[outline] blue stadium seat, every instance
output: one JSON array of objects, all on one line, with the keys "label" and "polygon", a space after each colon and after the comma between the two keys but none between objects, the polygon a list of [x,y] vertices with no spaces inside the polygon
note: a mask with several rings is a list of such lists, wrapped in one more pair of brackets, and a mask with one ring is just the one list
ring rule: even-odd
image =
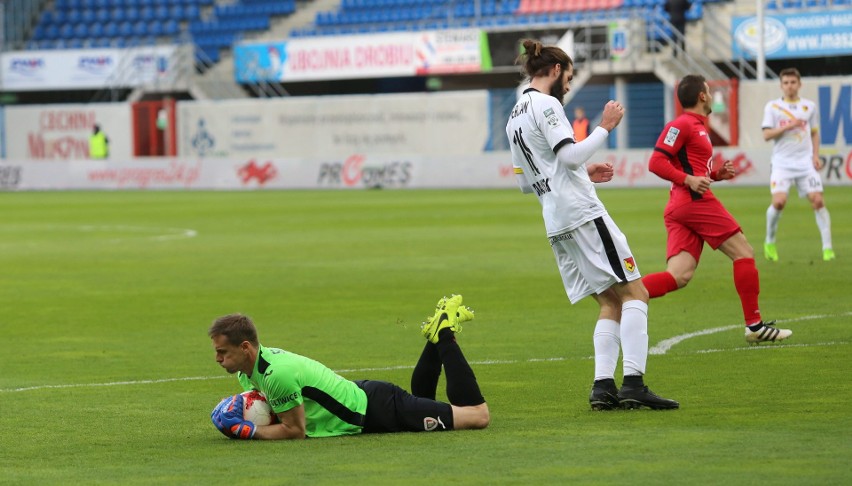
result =
[{"label": "blue stadium seat", "polygon": [[185,7],[184,14],[184,19],[196,19],[200,17],[200,13],[198,5],[193,4]]},{"label": "blue stadium seat", "polygon": [[[99,23],[95,23],[88,26],[87,37],[98,38],[104,35],[104,24]],[[84,36],[77,36],[80,37],[86,37]]]},{"label": "blue stadium seat", "polygon": [[40,19],[40,23],[45,25],[52,24],[53,22],[53,12],[49,11],[44,11],[41,16]]},{"label": "blue stadium seat", "polygon": [[163,24],[158,19],[149,23],[147,29],[147,33],[152,36],[159,36],[163,35]]},{"label": "blue stadium seat", "polygon": [[164,5],[159,5],[161,6],[156,7],[154,13],[155,18],[161,21],[169,20],[170,16],[170,12],[168,7]]},{"label": "blue stadium seat", "polygon": [[111,39],[108,37],[101,37],[96,39],[92,39],[90,45],[94,48],[107,48],[111,46]]},{"label": "blue stadium seat", "polygon": [[116,7],[111,12],[110,17],[113,22],[120,22],[126,20],[125,10],[121,7]]},{"label": "blue stadium seat", "polygon": [[48,26],[44,28],[44,40],[54,40],[59,38],[59,27],[52,24],[48,24]]},{"label": "blue stadium seat", "polygon": [[114,37],[118,35],[118,24],[114,22],[109,22],[104,25],[102,35],[105,37]]},{"label": "blue stadium seat", "polygon": [[168,19],[163,25],[163,35],[175,35],[179,33],[180,27],[178,21],[174,19]]},{"label": "blue stadium seat", "polygon": [[78,23],[82,20],[81,11],[79,10],[71,10],[66,13],[65,19],[65,23]]},{"label": "blue stadium seat", "polygon": [[88,36],[88,24],[81,23],[76,25],[73,30],[73,34],[72,38],[84,38]]},{"label": "blue stadium seat", "polygon": [[139,20],[146,21],[150,21],[155,19],[153,8],[147,6],[142,8],[139,12]]},{"label": "blue stadium seat", "polygon": [[185,19],[185,11],[183,5],[177,4],[170,7],[169,13],[169,17],[174,20],[179,21]]},{"label": "blue stadium seat", "polygon": [[82,13],[81,14],[80,21],[86,23],[91,23],[95,21],[95,11],[90,9],[85,9],[80,12]]},{"label": "blue stadium seat", "polygon": [[133,28],[132,24],[128,21],[123,21],[125,22],[120,23],[118,27],[118,37],[130,37],[133,33]]},{"label": "blue stadium seat", "polygon": [[147,35],[148,30],[148,26],[147,22],[143,20],[140,20],[133,24],[133,29],[132,34],[137,37],[142,37]]}]

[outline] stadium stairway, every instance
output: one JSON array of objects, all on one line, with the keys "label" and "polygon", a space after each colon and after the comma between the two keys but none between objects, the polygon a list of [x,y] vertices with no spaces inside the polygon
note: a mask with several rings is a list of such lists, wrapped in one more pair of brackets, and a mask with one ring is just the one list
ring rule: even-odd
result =
[{"label": "stadium stairway", "polygon": [[[234,66],[233,49],[229,49],[222,54],[219,61],[204,73],[196,82],[196,89],[193,93],[193,97],[207,99],[211,98],[246,97],[249,96],[234,79]],[[274,41],[287,39],[293,29],[311,24],[318,11],[338,7],[341,0],[314,0],[307,2],[296,2],[296,12],[287,16],[273,21],[269,29],[259,34],[244,35],[244,41]],[[260,96],[279,96],[285,94],[280,87],[268,84],[260,84],[250,87]]]}]

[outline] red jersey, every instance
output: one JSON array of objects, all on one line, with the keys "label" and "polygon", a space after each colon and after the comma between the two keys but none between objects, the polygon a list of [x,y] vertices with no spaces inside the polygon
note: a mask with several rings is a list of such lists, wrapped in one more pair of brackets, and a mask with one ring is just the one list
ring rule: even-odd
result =
[{"label": "red jersey", "polygon": [[696,200],[707,199],[716,199],[709,188],[703,195],[693,191],[684,182],[687,175],[715,178],[715,174],[711,175],[711,169],[713,150],[709,135],[709,131],[705,124],[708,118],[691,112],[685,112],[666,125],[657,142],[649,162],[649,170],[658,176],[673,183],[672,185],[667,211]]}]

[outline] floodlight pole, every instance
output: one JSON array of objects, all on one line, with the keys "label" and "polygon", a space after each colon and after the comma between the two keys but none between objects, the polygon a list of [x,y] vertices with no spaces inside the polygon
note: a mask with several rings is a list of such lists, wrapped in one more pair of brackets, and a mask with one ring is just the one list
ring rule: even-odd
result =
[{"label": "floodlight pole", "polygon": [[758,39],[757,46],[756,60],[757,80],[760,81],[764,81],[766,77],[765,74],[766,61],[765,57],[764,38],[765,34],[764,25],[764,0],[756,0],[758,32],[757,35]]}]

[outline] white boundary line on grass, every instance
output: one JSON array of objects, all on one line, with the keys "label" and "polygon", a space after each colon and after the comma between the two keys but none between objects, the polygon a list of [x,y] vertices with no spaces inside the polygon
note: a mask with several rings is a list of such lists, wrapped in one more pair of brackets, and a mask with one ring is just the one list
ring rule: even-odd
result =
[{"label": "white boundary line on grass", "polygon": [[[97,383],[62,384],[58,385],[41,385],[28,387],[0,389],[0,394],[51,389],[58,389],[119,386],[190,381],[205,381],[231,378],[231,374],[219,376],[203,376],[144,380],[137,380]],[[785,348],[798,348],[832,346],[852,344],[847,341],[833,341],[808,344],[774,344],[762,347],[756,346],[722,349],[710,349],[691,351],[683,354],[702,354],[737,351],[752,351]],[[689,338],[719,332],[743,326],[733,325],[709,329],[681,335],[662,341],[652,349],[660,347],[667,343],[663,351],[650,354],[665,354],[672,346]],[[472,361],[471,364],[481,366],[526,363],[549,362],[559,362],[577,358],[555,357],[549,358],[534,358],[519,360],[494,360]],[[356,373],[374,371],[388,371],[415,368],[410,365],[397,365],[393,366],[340,369],[334,371],[338,373]],[[836,317],[851,316],[852,312],[840,313],[842,314],[828,315],[804,316],[799,318],[777,321],[781,323]],[[580,359],[592,360],[594,356],[588,356]]]},{"label": "white boundary line on grass", "polygon": [[[744,327],[743,325],[731,325],[708,329],[680,335],[661,341],[648,350],[650,355],[662,355],[669,351],[675,345],[690,338],[717,333]],[[786,323],[834,317],[843,317],[852,315],[852,312],[830,315],[820,315],[804,316],[796,318],[783,320],[778,320],[777,323]]]},{"label": "white boundary line on grass", "polygon": [[121,242],[130,239],[144,239],[156,241],[164,241],[178,239],[186,239],[195,237],[199,234],[197,230],[190,228],[156,227],[137,225],[94,225],[90,224],[78,225],[71,225],[53,224],[51,225],[27,225],[26,229],[38,231],[67,230],[69,229],[81,232],[93,233],[101,231],[119,231],[131,233],[133,236],[125,237],[113,238],[107,241],[114,243]]}]

